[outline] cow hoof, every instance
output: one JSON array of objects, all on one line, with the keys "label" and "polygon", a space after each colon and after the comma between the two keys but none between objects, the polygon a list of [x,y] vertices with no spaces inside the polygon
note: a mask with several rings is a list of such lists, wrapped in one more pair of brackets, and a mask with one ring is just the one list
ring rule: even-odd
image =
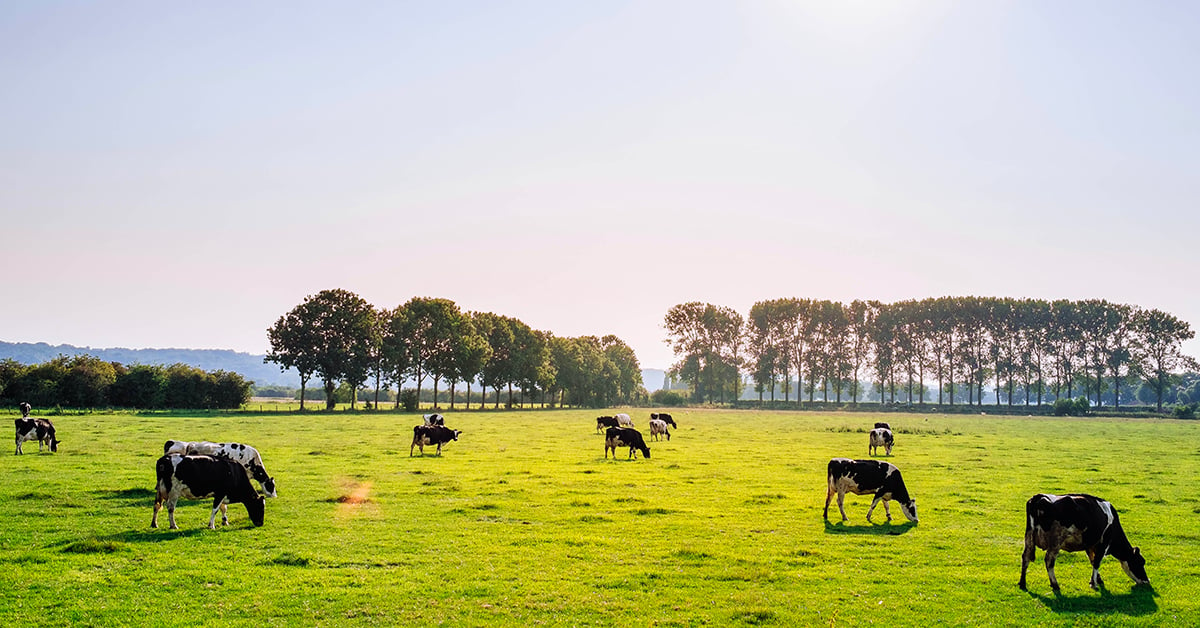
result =
[{"label": "cow hoof", "polygon": [[1019,582],[1018,585],[1019,589],[1026,591],[1027,587],[1025,582]]}]

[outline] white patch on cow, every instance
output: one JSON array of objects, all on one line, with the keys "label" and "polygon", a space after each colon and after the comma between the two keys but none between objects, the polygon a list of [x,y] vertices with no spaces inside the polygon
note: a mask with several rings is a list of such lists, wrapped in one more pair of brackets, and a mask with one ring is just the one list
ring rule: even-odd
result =
[{"label": "white patch on cow", "polygon": [[888,477],[898,470],[897,467],[889,463],[887,466],[887,470],[885,474],[885,478]]},{"label": "white patch on cow", "polygon": [[623,413],[619,413],[613,416],[617,419],[619,425],[625,427],[634,427],[634,423],[630,415]]}]

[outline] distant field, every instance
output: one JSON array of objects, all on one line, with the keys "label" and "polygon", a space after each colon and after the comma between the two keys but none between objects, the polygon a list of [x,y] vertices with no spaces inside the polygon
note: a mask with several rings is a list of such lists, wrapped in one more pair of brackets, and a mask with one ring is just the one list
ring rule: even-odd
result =
[{"label": "distant field", "polygon": [[[0,625],[403,624],[710,625],[1195,625],[1200,624],[1200,531],[1198,422],[1162,420],[1007,418],[967,416],[878,415],[899,431],[893,457],[918,503],[921,523],[880,525],[865,522],[869,496],[847,496],[848,525],[824,524],[825,464],[833,456],[867,457],[867,435],[876,415],[679,410],[671,442],[652,442],[649,460],[604,460],[602,437],[594,433],[594,411],[456,412],[446,422],[465,433],[440,456],[408,457],[414,414],[235,414],[193,418],[96,415],[55,417],[62,445],[58,455],[36,454],[36,443],[25,443],[26,456],[0,455]],[[266,524],[253,529],[241,505],[230,506],[231,526],[207,531],[207,502],[181,502],[178,530],[150,530],[155,462],[166,438],[242,441],[259,447],[281,495],[267,502]],[[1132,542],[1142,548],[1154,589],[1135,587],[1111,557],[1100,568],[1109,590],[1092,592],[1084,554],[1062,554],[1057,566],[1062,595],[1052,594],[1041,559],[1030,567],[1029,593],[1018,590],[1025,499],[1035,492],[1090,492],[1114,502]],[[630,412],[647,437],[647,412]]]}]

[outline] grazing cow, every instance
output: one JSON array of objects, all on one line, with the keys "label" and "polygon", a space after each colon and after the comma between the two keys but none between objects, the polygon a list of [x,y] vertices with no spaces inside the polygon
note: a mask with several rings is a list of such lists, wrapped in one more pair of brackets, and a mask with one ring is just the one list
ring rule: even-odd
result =
[{"label": "grazing cow", "polygon": [[670,434],[666,422],[660,419],[651,419],[649,422],[650,432],[653,440],[661,440],[661,435],[665,435],[668,441],[670,440]]},{"label": "grazing cow", "polygon": [[47,446],[51,452],[57,452],[57,446],[62,442],[57,440],[54,426],[49,419],[24,417],[26,418],[15,419],[15,455],[23,454],[22,443],[28,440],[38,440],[39,452],[43,451],[43,445]]},{"label": "grazing cow", "polygon": [[167,440],[164,444],[164,455],[174,454],[183,455],[202,455],[229,458],[242,465],[245,469],[249,477],[257,481],[260,485],[266,497],[277,497],[275,482],[266,471],[260,454],[253,446],[237,443],[216,443],[205,441],[183,441]]},{"label": "grazing cow", "polygon": [[1037,547],[1045,550],[1045,561],[1051,588],[1057,592],[1060,587],[1053,571],[1058,551],[1086,551],[1093,568],[1090,584],[1093,589],[1099,590],[1103,585],[1098,569],[1104,555],[1111,555],[1118,560],[1129,577],[1139,584],[1150,584],[1145,569],[1145,561],[1138,548],[1132,546],[1121,526],[1117,511],[1109,502],[1090,495],[1082,494],[1055,495],[1037,494],[1030,498],[1026,503],[1027,523],[1019,587],[1026,590],[1026,574],[1029,563],[1034,560]]},{"label": "grazing cow", "polygon": [[611,416],[601,416],[596,418],[596,430],[598,433],[601,429],[609,427],[618,427],[618,422],[616,418]]},{"label": "grazing cow", "polygon": [[874,428],[882,428],[890,430],[892,429],[889,423],[885,422],[875,422],[874,424]]},{"label": "grazing cow", "polygon": [[894,438],[890,429],[882,428],[876,428],[870,431],[869,438],[869,455],[876,455],[878,447],[885,446],[886,454],[890,457],[894,443]]},{"label": "grazing cow", "polygon": [[427,414],[423,415],[424,425],[428,426],[433,425],[444,426],[444,416],[437,413]]},{"label": "grazing cow", "polygon": [[629,447],[630,452],[629,459],[635,458],[635,450],[640,450],[645,458],[651,458],[650,450],[646,444],[641,433],[632,428],[616,427],[610,427],[606,431],[605,456],[607,460],[609,450],[612,450],[614,459],[617,447]]},{"label": "grazing cow", "polygon": [[887,462],[872,460],[854,460],[843,458],[833,458],[828,464],[828,489],[824,515],[828,520],[828,509],[832,496],[836,493],[843,522],[848,521],[843,506],[845,493],[864,494],[874,494],[874,499],[867,513],[867,521],[871,522],[871,514],[878,503],[882,500],[889,523],[891,519],[889,507],[889,499],[898,501],[905,517],[914,522],[918,521],[915,499],[911,498],[905,486],[898,468]]},{"label": "grazing cow", "polygon": [[237,462],[228,458],[205,456],[189,456],[171,454],[160,457],[156,464],[156,497],[151,524],[151,528],[157,528],[157,516],[164,502],[167,506],[170,529],[178,529],[174,516],[175,506],[180,498],[193,499],[213,498],[213,505],[208,528],[215,529],[216,512],[220,511],[222,515],[222,525],[228,525],[227,503],[243,503],[253,524],[257,526],[263,525],[265,500],[252,486],[244,468]]},{"label": "grazing cow", "polygon": [[412,444],[410,447],[410,458],[412,454],[413,447],[418,447],[424,456],[423,447],[427,445],[437,445],[437,456],[441,454],[442,445],[451,441],[457,441],[462,430],[454,430],[438,425],[418,425],[413,428],[414,434]]},{"label": "grazing cow", "polygon": [[24,418],[28,417],[32,409],[30,404],[26,402],[22,402],[18,405],[22,415],[23,419]]},{"label": "grazing cow", "polygon": [[628,414],[624,413],[619,413],[614,415],[617,420],[620,427],[628,427],[632,428],[634,425],[632,418]]},{"label": "grazing cow", "polygon": [[650,420],[655,420],[655,419],[663,421],[673,427],[678,428],[671,415],[666,413],[650,413]]}]

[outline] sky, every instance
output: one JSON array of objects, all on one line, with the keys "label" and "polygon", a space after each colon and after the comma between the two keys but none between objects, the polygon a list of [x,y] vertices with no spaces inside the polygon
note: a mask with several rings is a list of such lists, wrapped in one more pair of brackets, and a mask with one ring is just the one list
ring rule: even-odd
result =
[{"label": "sky", "polygon": [[[674,361],[662,322],[669,307],[694,300],[747,312],[756,301],[783,297],[885,300],[961,295],[1101,299],[1163,310],[1200,326],[1195,242],[1200,224],[1200,81],[1196,81],[1200,3],[1103,1],[811,2],[785,0],[596,2],[0,2],[0,234],[7,248],[0,274],[0,340],[99,347],[228,349],[265,354],[268,327],[306,297],[325,289],[348,289],[382,309],[418,296],[450,298],[464,310],[495,311],[560,336],[616,334],[633,348],[644,368],[668,368]],[[1184,346],[1200,356],[1200,340]]]}]

